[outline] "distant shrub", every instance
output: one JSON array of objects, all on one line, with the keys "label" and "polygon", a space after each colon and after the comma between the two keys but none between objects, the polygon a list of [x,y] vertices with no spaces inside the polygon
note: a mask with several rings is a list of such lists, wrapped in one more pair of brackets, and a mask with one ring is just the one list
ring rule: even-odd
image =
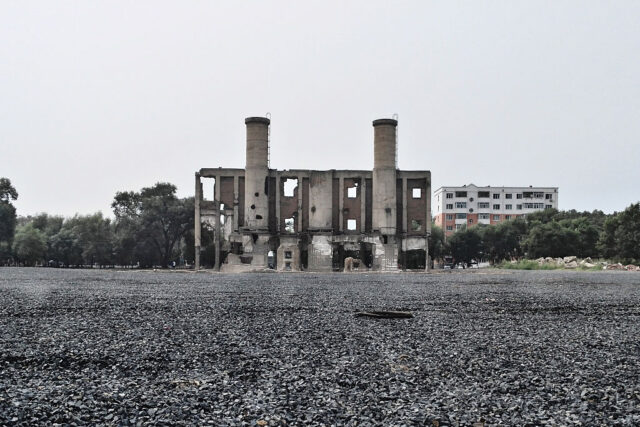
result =
[{"label": "distant shrub", "polygon": [[540,265],[537,261],[531,260],[521,260],[515,263],[512,263],[508,261],[504,261],[498,265],[498,268],[506,269],[521,270],[551,270],[560,269],[564,267],[554,264],[544,264]]}]

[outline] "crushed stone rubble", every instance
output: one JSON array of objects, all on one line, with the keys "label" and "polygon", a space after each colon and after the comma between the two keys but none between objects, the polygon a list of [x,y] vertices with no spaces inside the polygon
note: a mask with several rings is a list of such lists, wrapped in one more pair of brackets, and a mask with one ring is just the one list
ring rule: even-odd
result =
[{"label": "crushed stone rubble", "polygon": [[[439,274],[251,274],[235,275],[0,268],[0,425],[235,425],[258,426],[289,425],[413,425],[446,426],[522,425],[537,426],[640,425],[640,276],[601,272],[537,271]],[[377,318],[356,313],[411,313]]]}]

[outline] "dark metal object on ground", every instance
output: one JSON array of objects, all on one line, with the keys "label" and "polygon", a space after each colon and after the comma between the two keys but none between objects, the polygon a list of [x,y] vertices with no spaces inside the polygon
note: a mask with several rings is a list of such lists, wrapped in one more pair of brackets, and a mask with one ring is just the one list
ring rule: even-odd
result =
[{"label": "dark metal object on ground", "polygon": [[368,311],[366,312],[359,312],[355,313],[355,317],[361,317],[382,318],[413,318],[413,313],[404,311]]}]

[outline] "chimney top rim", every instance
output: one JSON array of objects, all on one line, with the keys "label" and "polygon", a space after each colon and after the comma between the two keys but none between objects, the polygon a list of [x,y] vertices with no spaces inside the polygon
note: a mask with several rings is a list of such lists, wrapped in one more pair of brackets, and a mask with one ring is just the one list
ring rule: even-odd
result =
[{"label": "chimney top rim", "polygon": [[397,126],[398,122],[397,120],[388,118],[381,118],[383,119],[378,119],[373,121],[373,126],[386,125],[388,125]]},{"label": "chimney top rim", "polygon": [[269,125],[270,123],[270,119],[265,117],[247,117],[245,120],[245,124],[256,123],[261,123]]}]

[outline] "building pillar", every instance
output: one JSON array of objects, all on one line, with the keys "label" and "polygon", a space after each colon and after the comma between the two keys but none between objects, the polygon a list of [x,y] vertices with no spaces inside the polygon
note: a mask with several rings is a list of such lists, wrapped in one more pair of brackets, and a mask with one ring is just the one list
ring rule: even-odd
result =
[{"label": "building pillar", "polygon": [[195,172],[195,197],[194,202],[195,206],[194,213],[195,214],[194,221],[194,231],[195,253],[194,267],[197,272],[200,268],[200,262],[201,240],[201,217],[200,206],[202,198],[202,186],[200,174],[199,172]]},{"label": "building pillar", "polygon": [[298,192],[297,209],[298,223],[297,232],[301,233],[303,230],[302,203],[303,205],[303,179],[302,175],[297,177],[298,181]]},{"label": "building pillar", "polygon": [[233,210],[234,214],[233,223],[233,228],[234,232],[238,232],[239,228],[239,217],[238,219],[239,213],[239,175],[234,175],[234,195]]},{"label": "building pillar", "polygon": [[343,212],[344,208],[344,179],[341,175],[339,178],[339,207],[338,205],[339,211],[339,231],[342,232],[344,228],[344,216]]},{"label": "building pillar", "polygon": [[[431,234],[431,190],[430,175],[425,178],[425,192],[426,214],[425,222],[426,238],[425,252],[426,254],[425,267],[425,271],[429,271],[429,242]],[[443,226],[443,233],[446,233],[446,228],[447,227]]]},{"label": "building pillar", "polygon": [[280,175],[277,170],[275,173],[275,184],[276,196],[275,194],[276,201],[276,205],[275,209],[276,215],[276,232],[280,234],[280,223],[281,211],[280,213],[281,208],[280,204],[281,194]]},{"label": "building pillar", "polygon": [[214,269],[219,272],[220,269],[220,252],[221,242],[220,211],[221,185],[221,179],[220,175],[216,175],[215,181],[214,202],[214,208],[216,217],[215,220],[215,258]]},{"label": "building pillar", "polygon": [[[403,229],[401,230],[405,233],[409,232],[408,231],[408,222],[407,203],[407,199],[408,195],[407,190],[407,178],[403,176],[402,181],[402,204],[403,212],[402,225]],[[426,223],[425,226],[426,228]]]},{"label": "building pillar", "polygon": [[366,177],[362,175],[361,180],[360,188],[361,194],[361,224],[360,229],[361,233],[366,233]]}]

